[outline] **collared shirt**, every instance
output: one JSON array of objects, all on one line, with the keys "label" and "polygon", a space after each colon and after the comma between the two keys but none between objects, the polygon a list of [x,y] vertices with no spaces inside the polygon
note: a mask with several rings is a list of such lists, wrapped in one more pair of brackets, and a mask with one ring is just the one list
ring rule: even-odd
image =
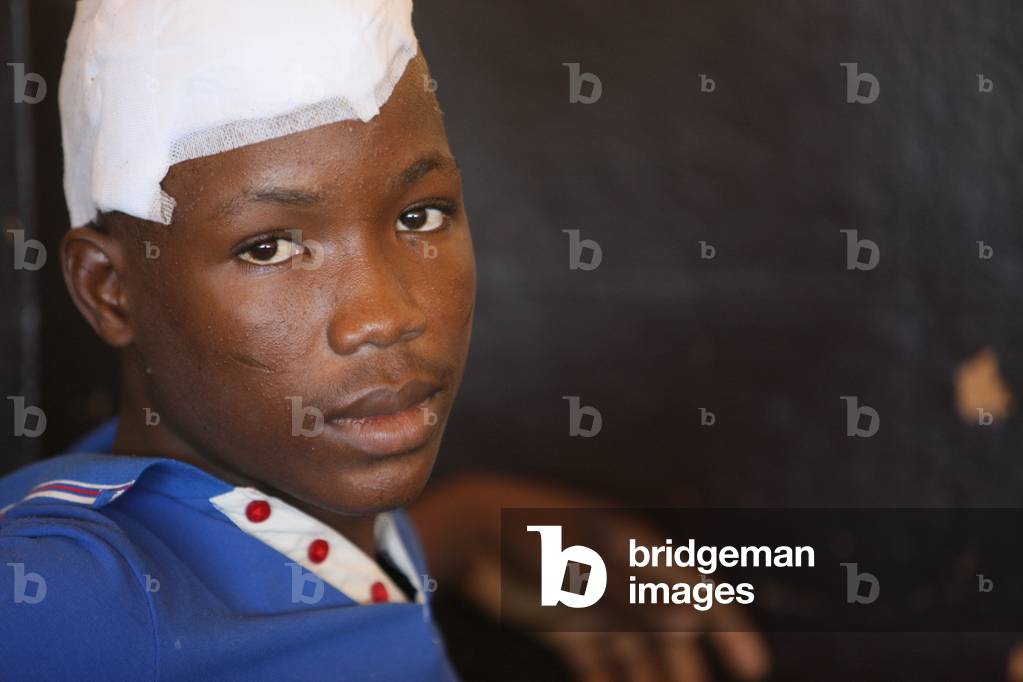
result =
[{"label": "collared shirt", "polygon": [[[398,581],[343,536],[307,514],[253,488],[233,486],[190,465],[170,459],[125,457],[105,454],[71,454],[39,462],[0,480],[0,679],[215,680],[457,680],[430,612],[430,579],[414,529],[402,511],[379,514],[375,526],[375,542]],[[106,453],[112,443],[113,427],[109,425],[86,444],[89,449]]]}]

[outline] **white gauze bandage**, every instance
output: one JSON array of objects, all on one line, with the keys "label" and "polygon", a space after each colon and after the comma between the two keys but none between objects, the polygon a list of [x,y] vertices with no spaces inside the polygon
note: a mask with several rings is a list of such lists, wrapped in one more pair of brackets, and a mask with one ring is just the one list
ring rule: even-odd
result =
[{"label": "white gauze bandage", "polygon": [[61,77],[60,100],[65,166],[64,184],[72,226],[79,227],[95,219],[99,212],[116,211],[170,225],[175,203],[159,186],[171,165],[343,120],[371,120],[387,100],[418,48],[411,21],[412,0],[79,0]]}]

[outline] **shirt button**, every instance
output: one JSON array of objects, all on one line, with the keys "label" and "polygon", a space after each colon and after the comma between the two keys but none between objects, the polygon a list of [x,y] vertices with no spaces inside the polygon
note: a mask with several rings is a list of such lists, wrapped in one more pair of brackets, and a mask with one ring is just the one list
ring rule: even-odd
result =
[{"label": "shirt button", "polygon": [[378,581],[372,584],[371,589],[371,598],[374,603],[388,602],[388,593],[385,586],[382,582]]},{"label": "shirt button", "polygon": [[245,514],[249,521],[255,523],[260,523],[266,520],[271,515],[271,508],[268,502],[260,500],[250,502],[246,507]]},{"label": "shirt button", "polygon": [[308,558],[314,563],[320,563],[326,559],[329,551],[329,546],[327,542],[321,539],[316,539],[309,544],[308,551]]}]

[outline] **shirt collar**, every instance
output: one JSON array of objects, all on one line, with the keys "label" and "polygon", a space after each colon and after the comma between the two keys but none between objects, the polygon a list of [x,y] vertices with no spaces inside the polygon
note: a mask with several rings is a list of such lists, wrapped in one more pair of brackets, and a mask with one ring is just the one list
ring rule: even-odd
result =
[{"label": "shirt collar", "polygon": [[[356,602],[366,604],[382,601],[395,602],[409,602],[404,594],[378,564],[344,536],[317,519],[277,498],[250,487],[237,487],[227,492],[209,498],[210,503],[246,534],[264,543],[303,567]],[[416,589],[415,602],[424,603],[423,590],[421,582],[390,513],[385,512],[377,515],[374,526],[374,540],[379,551],[386,553]]]},{"label": "shirt collar", "polygon": [[[322,522],[276,498],[251,487],[235,487],[184,462],[162,458],[129,457],[107,454],[71,454],[42,461],[5,479],[18,494],[7,500],[0,499],[0,517],[18,503],[29,504],[60,500],[99,509],[136,487],[154,489],[197,507],[209,502],[242,531],[288,557],[358,603],[372,603],[384,595],[387,602],[409,602],[405,595],[377,563],[342,535]],[[376,516],[373,539],[378,550],[384,552],[415,588],[415,603],[423,603],[425,598],[423,583],[393,515],[385,512]],[[88,436],[80,445],[96,452],[110,452],[117,422],[109,422]],[[262,501],[269,505],[270,515],[262,522],[251,521],[246,513],[249,503]],[[317,540],[325,541],[327,548],[326,556],[318,562],[310,558],[310,545]]]}]

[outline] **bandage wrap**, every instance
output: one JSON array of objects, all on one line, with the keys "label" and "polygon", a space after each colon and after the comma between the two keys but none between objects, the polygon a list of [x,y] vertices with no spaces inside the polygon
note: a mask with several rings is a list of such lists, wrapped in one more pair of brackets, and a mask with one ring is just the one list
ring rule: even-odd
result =
[{"label": "bandage wrap", "polygon": [[64,185],[72,226],[79,227],[93,221],[99,212],[116,211],[170,225],[175,203],[159,186],[171,165],[344,120],[371,120],[386,102],[418,48],[411,21],[412,0],[79,0],[59,86],[65,165]]}]

